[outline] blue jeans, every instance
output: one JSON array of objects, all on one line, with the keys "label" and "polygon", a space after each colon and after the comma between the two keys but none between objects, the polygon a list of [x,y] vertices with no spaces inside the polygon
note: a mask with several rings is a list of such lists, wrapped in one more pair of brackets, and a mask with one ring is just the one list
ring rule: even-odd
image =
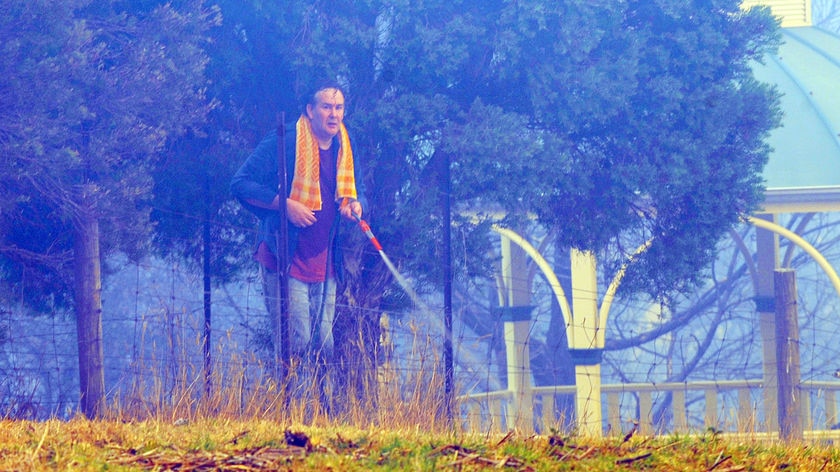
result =
[{"label": "blue jeans", "polygon": [[[334,352],[333,327],[335,313],[336,284],[333,279],[328,279],[324,282],[308,283],[289,277],[289,318],[291,353],[291,357],[295,358],[331,362]],[[273,341],[278,342],[276,328],[279,317],[277,302],[277,290],[276,273],[261,269],[266,307],[271,317],[274,337]]]}]

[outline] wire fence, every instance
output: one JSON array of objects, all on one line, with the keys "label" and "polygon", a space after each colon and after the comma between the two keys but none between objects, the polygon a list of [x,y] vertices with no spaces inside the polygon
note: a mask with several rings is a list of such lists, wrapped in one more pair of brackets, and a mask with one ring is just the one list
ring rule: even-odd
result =
[{"label": "wire fence", "polygon": [[[724,243],[706,284],[672,308],[641,299],[616,300],[605,329],[607,344],[598,370],[605,430],[624,431],[641,422],[649,431],[766,429],[773,413],[763,408],[763,353],[766,348],[745,261],[731,243]],[[270,327],[257,270],[212,291],[211,377],[205,369],[203,280],[200,272],[185,264],[153,258],[137,262],[115,258],[108,264],[118,269],[104,279],[102,324],[105,379],[109,405],[134,413],[182,415],[177,405],[193,405],[211,391],[236,404],[240,412],[258,413],[276,407],[254,399],[272,397]],[[533,306],[527,344],[505,345],[505,322],[494,312],[495,288],[490,281],[457,291],[453,333],[456,396],[465,400],[455,409],[460,423],[479,422],[486,429],[514,426],[508,380],[519,373],[529,379],[528,405],[538,429],[569,428],[575,423],[575,371],[563,338],[567,331],[545,280],[525,273],[515,275],[527,279]],[[32,315],[13,299],[0,305],[0,406],[3,416],[14,418],[69,417],[77,413],[79,392],[75,317],[65,312]],[[398,310],[369,310],[354,306],[340,306],[338,310],[373,321],[380,328],[375,360],[350,359],[327,368],[344,372],[367,372],[370,406],[386,418],[398,408],[386,405],[383,399],[417,407],[417,416],[425,414],[423,400],[442,398],[443,305],[434,296],[424,296],[423,307],[411,306]],[[837,422],[833,382],[840,376],[840,326],[838,296],[820,268],[803,255],[792,251],[789,262],[797,271],[801,371],[809,426],[831,429]],[[812,237],[835,267],[839,260],[835,220],[827,216],[809,227]],[[527,350],[530,361],[526,371],[516,372],[507,360],[510,349]],[[357,333],[344,333],[340,338],[351,344],[365,337]],[[748,241],[754,237],[751,228],[740,228],[740,236]],[[560,274],[561,283],[568,283],[568,274]]]}]

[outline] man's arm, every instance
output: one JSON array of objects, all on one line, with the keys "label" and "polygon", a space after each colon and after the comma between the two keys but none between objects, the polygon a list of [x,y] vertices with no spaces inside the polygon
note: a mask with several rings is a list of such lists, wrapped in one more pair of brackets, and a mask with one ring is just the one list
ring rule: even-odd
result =
[{"label": "man's arm", "polygon": [[367,206],[367,202],[365,194],[364,175],[364,164],[363,160],[359,154],[354,154],[354,180],[356,187],[357,199],[349,201],[347,204],[340,205],[340,212],[343,217],[355,221],[355,217],[361,218],[363,214],[363,208]]},{"label": "man's arm", "polygon": [[230,188],[231,194],[241,202],[246,208],[260,216],[267,210],[276,209],[278,197],[277,192],[276,133],[271,133],[261,141],[234,175],[231,181]]}]

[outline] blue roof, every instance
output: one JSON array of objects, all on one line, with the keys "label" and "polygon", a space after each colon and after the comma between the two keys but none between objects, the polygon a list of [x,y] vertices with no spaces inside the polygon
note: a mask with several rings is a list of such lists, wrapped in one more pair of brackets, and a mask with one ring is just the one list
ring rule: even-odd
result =
[{"label": "blue roof", "polygon": [[807,196],[809,188],[817,191],[832,188],[840,189],[840,36],[816,27],[782,28],[783,43],[777,53],[766,58],[764,64],[756,64],[753,68],[755,76],[760,81],[776,85],[782,94],[781,105],[783,112],[782,126],[771,133],[768,141],[773,149],[763,175],[765,179],[769,197],[775,190]]}]

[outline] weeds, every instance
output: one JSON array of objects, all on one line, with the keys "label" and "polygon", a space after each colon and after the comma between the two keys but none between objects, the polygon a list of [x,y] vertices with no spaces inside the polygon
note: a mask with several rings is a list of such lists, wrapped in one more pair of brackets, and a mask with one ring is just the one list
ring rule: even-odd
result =
[{"label": "weeds", "polygon": [[0,470],[230,470],[246,471],[267,470],[506,470],[529,471],[558,470],[654,470],[689,471],[792,470],[824,471],[837,470],[840,454],[834,447],[803,445],[766,445],[731,442],[725,439],[711,442],[700,437],[658,438],[635,436],[624,442],[616,442],[614,437],[601,439],[569,437],[561,441],[547,437],[511,433],[501,437],[462,435],[454,438],[451,432],[398,431],[380,427],[363,429],[337,425],[318,427],[304,426],[284,427],[272,420],[227,420],[216,418],[204,418],[179,426],[160,420],[128,422],[110,420],[92,421],[78,418],[68,421],[3,421],[0,437]]},{"label": "weeds", "polygon": [[442,375],[433,367],[400,371],[387,364],[371,375],[369,371],[336,365],[323,374],[298,367],[290,377],[279,383],[266,374],[273,370],[255,359],[229,357],[224,362],[228,369],[215,368],[208,380],[201,369],[183,361],[161,373],[138,365],[135,371],[148,372],[124,392],[116,394],[104,418],[97,420],[0,421],[0,470],[345,470],[515,470],[519,471],[592,470],[656,470],[685,471],[798,470],[819,471],[840,470],[840,452],[829,444],[779,444],[729,438],[713,427],[699,435],[645,436],[636,427],[622,435],[596,439],[579,436],[574,430],[549,429],[546,435],[525,435],[514,430],[499,434],[467,434],[443,417]]}]

